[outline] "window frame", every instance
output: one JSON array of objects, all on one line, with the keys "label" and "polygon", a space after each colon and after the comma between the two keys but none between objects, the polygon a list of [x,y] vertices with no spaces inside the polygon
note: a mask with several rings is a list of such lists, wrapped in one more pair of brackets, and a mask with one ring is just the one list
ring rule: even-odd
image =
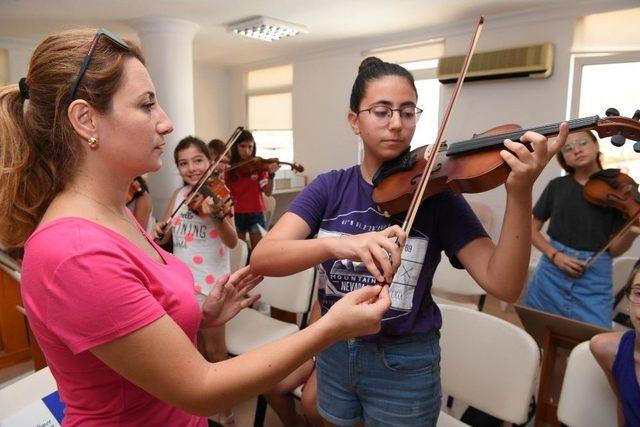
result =
[{"label": "window frame", "polygon": [[[268,67],[247,70],[244,75],[245,97],[245,103],[246,121],[248,126],[251,121],[249,106],[249,101],[250,97],[255,96],[275,95],[288,94],[291,96],[292,105],[291,116],[291,129],[253,129],[249,128],[248,130],[252,132],[257,131],[291,131],[291,150],[294,154],[295,158],[295,141],[293,125],[293,75],[294,71],[293,64],[282,64]],[[291,84],[287,85],[282,85],[259,89],[251,89],[248,87],[249,73],[258,70],[281,67],[287,65],[291,65]]]},{"label": "window frame", "polygon": [[[598,52],[574,54],[572,57],[570,73],[571,84],[568,102],[567,103],[567,119],[578,118],[581,97],[582,75],[583,67],[594,65],[619,64],[621,63],[640,62],[640,51],[630,51],[626,52]],[[637,162],[640,167],[640,157],[637,160],[629,159],[630,161]],[[604,117],[605,110],[598,114]],[[563,170],[561,176],[567,173]],[[620,114],[626,114],[622,110]],[[606,108],[611,106],[602,106]]]}]

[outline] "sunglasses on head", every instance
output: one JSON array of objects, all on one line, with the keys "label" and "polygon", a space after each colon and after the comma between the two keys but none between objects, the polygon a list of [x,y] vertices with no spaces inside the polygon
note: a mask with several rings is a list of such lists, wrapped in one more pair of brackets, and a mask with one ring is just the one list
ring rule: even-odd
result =
[{"label": "sunglasses on head", "polygon": [[96,33],[91,44],[88,52],[85,56],[78,74],[73,84],[70,96],[70,101],[74,101],[80,82],[88,67],[92,55],[101,36],[105,37],[119,47],[129,52],[130,48],[124,41],[114,34],[103,28],[99,28]]}]

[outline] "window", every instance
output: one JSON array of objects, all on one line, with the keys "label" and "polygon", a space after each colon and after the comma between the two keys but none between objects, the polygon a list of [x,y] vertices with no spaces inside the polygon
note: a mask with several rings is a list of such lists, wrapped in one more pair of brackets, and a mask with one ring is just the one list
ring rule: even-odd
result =
[{"label": "window", "polygon": [[436,77],[438,62],[437,58],[432,60],[419,62],[420,66],[430,68],[416,68],[417,62],[401,64],[406,68],[411,71],[415,79],[415,83],[418,94],[418,106],[424,110],[417,125],[411,144],[411,148],[414,149],[421,146],[434,144],[439,126],[439,97],[441,84]]},{"label": "window", "polygon": [[247,105],[248,127],[252,132],[256,142],[258,156],[268,158],[278,157],[281,161],[293,162],[292,102],[292,65],[287,65],[251,71],[247,73]]},{"label": "window", "polygon": [[[604,116],[606,109],[612,107],[617,108],[622,116],[631,117],[638,108],[638,99],[640,99],[640,87],[637,83],[637,78],[640,74],[640,53],[628,53],[613,55],[578,57],[574,58],[574,70],[573,93],[571,108],[571,117],[575,118],[595,115]],[[628,141],[623,147],[616,147],[610,144],[610,138],[600,140],[600,150],[603,154],[603,168],[620,168],[629,174],[636,182],[640,182],[640,154],[633,150],[633,141]]]},{"label": "window", "polygon": [[[607,108],[614,107],[625,117],[632,117],[639,107],[640,89],[637,79],[640,74],[640,52],[638,52],[637,23],[640,18],[640,7],[588,15],[580,18],[576,23],[572,45],[573,59],[573,77],[569,107],[569,117],[574,118],[596,115],[604,116]],[[610,138],[600,140],[600,150],[603,154],[603,167],[625,169],[636,181],[640,181],[640,154],[633,151],[633,141],[628,141],[623,147],[616,147],[610,144]]]}]

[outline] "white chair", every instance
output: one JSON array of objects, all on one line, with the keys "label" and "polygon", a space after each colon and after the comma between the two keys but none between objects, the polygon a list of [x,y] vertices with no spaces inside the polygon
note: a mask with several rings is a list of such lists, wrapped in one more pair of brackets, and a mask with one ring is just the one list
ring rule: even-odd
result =
[{"label": "white chair", "polygon": [[248,259],[248,246],[246,242],[239,238],[236,247],[230,250],[230,271],[234,272],[243,267],[247,265]]},{"label": "white chair", "polygon": [[[444,302],[449,304],[458,305],[482,311],[486,296],[486,291],[479,286],[466,270],[462,269],[458,269],[452,266],[447,256],[443,255],[442,259],[437,268],[433,279],[432,292],[437,298],[439,302]],[[471,300],[476,302],[466,302]]]},{"label": "white chair", "polygon": [[633,268],[638,259],[631,257],[621,257],[613,259],[612,270],[612,294],[614,299],[613,306],[614,328],[616,325],[615,320],[625,323],[623,320],[628,320],[627,307],[627,302],[624,297],[624,287]]},{"label": "white chair", "polygon": [[56,391],[57,385],[48,367],[46,367],[19,380],[1,389],[0,390],[0,426],[3,420],[14,415],[28,405]]},{"label": "white chair", "polygon": [[[244,309],[226,324],[226,342],[229,352],[236,355],[244,353],[262,345],[297,332],[301,328],[297,325],[274,319],[251,308]],[[306,316],[310,309],[314,286],[315,268],[310,268],[299,273],[284,277],[265,277],[264,281],[251,291],[251,294],[261,294],[261,301],[275,308],[303,315],[302,327],[306,325]]]},{"label": "white chair", "polygon": [[470,206],[480,221],[487,232],[491,235],[494,218],[493,212],[491,208],[488,204],[480,202],[473,201],[469,201]]},{"label": "white chair", "polygon": [[634,265],[639,259],[632,257],[619,257],[613,259],[612,266],[612,292],[614,296],[623,289],[632,270]]},{"label": "white chair", "polygon": [[[540,359],[540,352],[533,338],[523,330],[508,322],[488,314],[457,306],[444,304],[439,305],[444,322],[441,331],[441,373],[443,393],[453,396],[463,402],[504,421],[517,424],[524,424],[528,420],[529,406],[534,390]],[[454,426],[465,425],[442,411],[437,426]]]},{"label": "white chair", "polygon": [[565,425],[572,427],[610,426],[617,426],[617,402],[616,397],[610,386],[605,374],[600,367],[589,349],[589,341],[580,344],[573,349],[569,357],[559,400],[557,415],[559,421]]},{"label": "white chair", "polygon": [[266,209],[265,216],[267,227],[268,228],[270,228],[273,217],[276,207],[276,200],[274,196],[267,196],[263,194],[263,199],[265,203]]},{"label": "white chair", "polygon": [[[300,326],[274,319],[251,308],[244,309],[226,324],[225,333],[226,345],[230,354],[238,355],[250,351],[260,346],[296,333],[307,324],[308,315],[311,308],[315,279],[315,268],[310,268],[299,273],[284,277],[265,277],[264,281],[251,291],[251,294],[261,294],[261,301],[275,308],[302,315]],[[258,396],[255,413],[254,426],[263,426],[266,410],[266,402],[262,396]]]}]

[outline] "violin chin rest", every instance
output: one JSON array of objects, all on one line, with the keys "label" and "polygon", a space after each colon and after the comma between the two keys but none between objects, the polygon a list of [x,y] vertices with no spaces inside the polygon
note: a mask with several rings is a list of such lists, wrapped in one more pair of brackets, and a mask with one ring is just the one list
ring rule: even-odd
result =
[{"label": "violin chin rest", "polygon": [[408,149],[399,156],[386,162],[377,170],[372,179],[373,186],[376,187],[386,178],[398,172],[409,170],[412,168],[415,163],[417,157],[416,153],[410,151],[410,149]]}]

